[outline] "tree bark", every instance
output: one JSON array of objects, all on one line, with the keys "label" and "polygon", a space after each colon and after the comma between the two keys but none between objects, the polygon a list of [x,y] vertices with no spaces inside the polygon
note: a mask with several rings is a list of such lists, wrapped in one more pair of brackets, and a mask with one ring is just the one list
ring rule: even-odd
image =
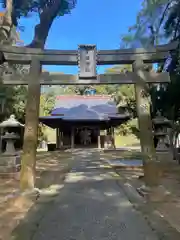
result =
[{"label": "tree bark", "polygon": [[133,69],[136,74],[137,79],[136,80],[135,88],[136,102],[137,111],[139,124],[141,149],[143,158],[144,174],[144,179],[146,186],[150,187],[158,185],[158,178],[159,174],[157,166],[156,158],[156,154],[154,146],[152,124],[150,112],[150,104],[148,99],[146,90],[147,88],[146,83],[146,79],[143,79],[143,70],[142,72],[143,63],[140,61],[136,61],[133,66]]},{"label": "tree bark", "polygon": [[48,34],[54,20],[57,16],[59,12],[59,10],[61,6],[62,0],[53,0],[49,6],[46,6],[40,14],[40,20],[39,24],[36,25],[34,33],[34,37],[32,41],[27,47],[36,48],[44,48],[46,40],[48,36]]},{"label": "tree bark", "polygon": [[[3,18],[0,28],[0,42],[3,44],[7,43],[10,36],[13,25],[12,18],[12,13],[13,5],[12,7],[13,1],[11,0],[7,0],[6,3],[6,10],[4,15]],[[4,55],[1,51],[0,54],[0,87],[2,87],[2,78],[4,70],[4,68],[3,63],[5,62]],[[1,137],[2,133],[2,128],[0,131],[0,154],[2,150],[2,141]],[[3,111],[2,112],[3,114]]]},{"label": "tree bark", "polygon": [[12,15],[13,9],[13,0],[6,0],[6,9],[5,13],[3,17],[2,24],[0,32],[1,37],[0,41],[3,43],[6,43],[8,40],[10,36],[12,27],[13,27]]},{"label": "tree bark", "polygon": [[[39,72],[42,68],[36,59],[32,63],[30,77],[33,77],[29,79],[28,90],[28,95],[26,107],[25,128],[23,151],[21,162],[22,167],[21,169],[20,186],[22,191],[29,189],[33,190],[35,183],[35,179],[36,157],[36,153],[38,137],[37,133],[39,121],[39,109],[40,95]],[[49,6],[46,6],[40,14],[40,23],[35,27],[35,31],[33,41],[27,47],[44,49],[45,43],[50,29],[54,20],[57,16],[62,2],[61,0],[53,0]],[[37,62],[37,66],[35,66],[35,62]]]}]

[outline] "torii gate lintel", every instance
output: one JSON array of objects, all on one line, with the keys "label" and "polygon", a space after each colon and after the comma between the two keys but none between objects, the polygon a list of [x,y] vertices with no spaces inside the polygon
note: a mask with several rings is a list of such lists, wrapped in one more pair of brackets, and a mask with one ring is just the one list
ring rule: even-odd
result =
[{"label": "torii gate lintel", "polygon": [[[96,45],[78,45],[78,51],[72,50],[49,50],[33,49],[22,47],[14,47],[0,46],[0,62],[2,63],[5,61],[11,64],[15,63],[18,64],[31,64],[33,59],[37,59],[41,65],[45,64],[66,65],[78,65],[79,69],[78,75],[64,74],[57,74],[45,72],[40,73],[40,84],[45,85],[64,85],[81,84],[85,85],[90,84],[134,84],[136,78],[134,74],[129,72],[123,73],[121,72],[102,74],[97,75],[96,66],[100,64],[106,65],[107,61],[110,64],[132,64],[138,60],[143,61],[141,63],[165,61],[169,57],[169,53],[175,50],[177,46],[176,42],[169,44],[147,49],[134,49],[112,50],[97,50]],[[30,79],[28,74],[6,72],[2,78],[2,83],[9,85],[27,85]],[[149,72],[143,70],[144,76],[142,80],[148,83],[170,82],[169,74],[165,72],[161,73]]]}]

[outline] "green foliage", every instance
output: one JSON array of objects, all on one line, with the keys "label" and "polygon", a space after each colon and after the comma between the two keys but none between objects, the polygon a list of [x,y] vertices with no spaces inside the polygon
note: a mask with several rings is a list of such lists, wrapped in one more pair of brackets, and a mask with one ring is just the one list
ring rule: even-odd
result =
[{"label": "green foliage", "polygon": [[125,135],[130,135],[132,133],[131,128],[129,124],[130,123],[124,123],[120,125],[116,130],[116,134],[118,135],[127,136]]},{"label": "green foliage", "polygon": [[127,122],[120,125],[116,130],[116,134],[119,135],[126,136],[132,134],[136,135],[138,138],[139,136],[138,123],[137,118],[133,118],[135,119],[132,119],[128,121]]},{"label": "green foliage", "polygon": [[165,29],[166,37],[170,37],[171,39],[175,39],[179,37],[180,35],[180,2],[177,0],[175,0],[171,6],[171,8],[169,8],[168,17],[167,21],[165,23]]},{"label": "green foliage", "polygon": [[45,116],[49,115],[54,106],[55,100],[55,96],[53,91],[49,91],[46,93],[41,94],[40,101],[40,116]]},{"label": "green foliage", "polygon": [[[101,91],[104,91],[104,95],[105,94],[111,95],[116,103],[119,110],[119,112],[126,110],[130,113],[135,117],[136,115],[136,105],[135,96],[134,85],[128,84],[124,84],[120,85],[107,85],[105,86],[101,85],[101,86],[97,88],[97,92],[100,92],[98,88],[100,88]],[[132,71],[132,66],[130,65],[125,65],[121,66],[116,66],[112,68],[107,70],[107,74],[111,72],[121,72]]]},{"label": "green foliage", "polygon": [[13,102],[11,106],[12,106],[12,112],[16,115],[18,119],[21,119],[24,123],[25,115],[25,109],[27,96],[28,90],[29,89],[25,86],[17,86],[13,88],[13,93],[12,98]]},{"label": "green foliage", "polygon": [[17,118],[23,122],[24,122],[25,114],[25,108],[27,96],[27,87],[23,86],[10,87],[2,86],[0,88],[0,94],[2,94],[3,92],[5,102],[4,111],[4,118],[10,117],[8,116],[11,114],[15,114]]},{"label": "green foliage", "polygon": [[[50,7],[54,4],[54,0],[14,0],[13,3],[13,18],[14,24],[16,27],[17,23],[17,20],[21,17],[27,17],[29,16],[33,13],[40,13],[45,9]],[[62,0],[61,6],[59,10],[58,16],[62,16],[66,14],[69,14],[71,11],[75,6],[77,1],[75,0]],[[0,4],[1,3],[3,8],[6,8],[7,1],[5,0],[0,0]]]},{"label": "green foliage", "polygon": [[[50,115],[50,113],[54,106],[55,100],[55,92],[50,87],[50,90],[41,94],[40,99],[40,108],[39,115],[42,116],[46,116]],[[45,131],[46,127],[42,124],[39,124],[38,133],[38,142],[41,142],[43,140],[47,141],[47,134],[46,136]]]},{"label": "green foliage", "polygon": [[[142,3],[142,9],[138,12],[136,22],[134,25],[129,28],[129,32],[122,37],[122,41],[121,45],[125,47],[148,47],[152,45],[160,44],[162,42],[169,42],[169,40],[176,40],[180,41],[180,2],[177,0],[144,0]],[[169,68],[171,79],[171,81],[169,85],[161,84],[158,90],[156,85],[150,85],[150,93],[152,101],[152,115],[155,115],[157,111],[161,111],[164,115],[171,119],[175,121],[179,121],[180,117],[180,106],[179,102],[180,90],[180,58],[179,49],[177,49],[176,54],[172,55],[173,60]]]},{"label": "green foliage", "polygon": [[123,35],[121,39],[121,45],[124,47],[147,47],[151,45],[159,44],[164,38],[164,22],[167,18],[169,8],[172,1],[166,0],[144,0],[142,3],[142,7],[140,11],[138,13],[136,19],[136,23],[132,26],[129,27],[129,29],[128,33]]}]

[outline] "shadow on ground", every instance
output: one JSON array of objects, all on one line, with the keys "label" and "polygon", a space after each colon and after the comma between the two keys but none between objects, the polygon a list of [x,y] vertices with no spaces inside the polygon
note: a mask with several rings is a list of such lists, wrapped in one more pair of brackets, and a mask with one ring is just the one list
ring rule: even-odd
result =
[{"label": "shadow on ground", "polygon": [[[139,217],[139,213],[134,210],[123,194],[120,194],[111,187],[106,187],[115,181],[107,178],[103,183],[103,188],[102,185],[102,180],[99,178],[104,178],[104,176],[92,176],[91,173],[83,175],[81,172],[74,183],[69,181],[67,188],[72,190],[71,195],[67,195],[66,188],[63,189],[59,196],[46,202],[39,202],[29,211],[26,217],[13,232],[12,237],[13,240],[35,240],[62,239],[60,240],[68,239],[92,239],[93,236],[99,236],[103,234],[106,236],[115,235],[110,239],[118,239],[118,233],[125,237],[129,236],[129,228],[131,231],[131,235],[136,234],[136,239],[143,239],[138,237],[138,233],[137,230],[139,226],[138,224],[144,225],[143,218]],[[146,225],[140,233],[148,231]],[[87,180],[91,187],[87,188]],[[73,190],[78,185],[78,188],[74,193]],[[80,236],[83,229],[83,238]],[[81,238],[76,238],[78,235]],[[83,201],[86,204],[82,204]],[[92,181],[89,180],[91,177]]]},{"label": "shadow on ground", "polygon": [[[12,230],[18,225],[19,221],[27,215],[28,209],[30,209],[34,203],[34,199],[28,199],[19,195],[17,196],[12,193],[19,192],[19,179],[1,179],[0,188],[0,239],[6,240],[7,239],[11,239],[10,236]],[[64,179],[67,172],[71,169],[72,157],[71,153],[61,152],[42,152],[37,154],[37,161],[36,172],[37,170],[36,179],[36,187],[40,188],[40,189],[44,188],[48,188],[53,185],[62,184]]]},{"label": "shadow on ground", "polygon": [[41,189],[42,188],[47,188],[53,184],[57,184],[63,181],[65,177],[65,174],[71,169],[72,157],[71,153],[62,151],[59,151],[55,152],[50,152],[38,153],[37,159],[36,176],[36,187]]},{"label": "shadow on ground", "polygon": [[[113,202],[110,197],[114,193],[112,188],[107,189],[105,193],[101,187],[101,184],[105,176],[98,172],[95,174],[92,173],[93,167],[87,168],[85,172],[77,171],[73,181],[73,175],[69,181],[67,178],[66,186],[69,190],[71,189],[73,190],[78,184],[78,190],[70,196],[66,196],[66,189],[61,189],[59,196],[51,197],[46,197],[42,199],[37,200],[36,204],[30,209],[26,216],[14,230],[12,234],[12,240],[32,240],[36,234],[40,230],[42,221],[53,221],[56,225],[60,224],[54,220],[61,218],[63,219],[59,222],[61,223],[63,222],[63,226],[62,226],[57,230],[53,223],[53,228],[49,226],[50,235],[54,231],[61,231],[61,229],[68,226],[64,226],[65,222],[68,224],[72,224],[72,222],[76,221],[76,215],[80,216],[86,210],[80,203],[76,202],[72,209],[72,202],[76,195],[80,195],[81,202],[85,201],[87,205],[88,203],[97,207],[96,211],[104,204],[108,202],[108,206],[112,206],[109,208],[114,208],[115,211],[118,211],[117,203]],[[101,217],[103,222],[110,218],[114,222],[119,221],[119,219],[114,218],[113,210],[112,214],[106,213],[107,211],[101,212]],[[120,202],[121,205],[125,211],[127,203]],[[109,185],[109,182],[114,180],[108,179],[107,175],[106,184]],[[62,209],[59,213],[59,217],[57,217],[57,212],[59,207]],[[72,218],[71,213],[75,208],[76,210],[74,213],[74,218]],[[87,181],[91,186],[91,188],[87,188]],[[72,219],[67,219],[69,211],[71,216],[68,216]],[[67,199],[61,202],[60,198]],[[110,174],[108,170],[106,175]],[[96,187],[93,186],[95,183]],[[109,196],[109,199],[106,197]],[[121,224],[123,225],[123,221]],[[48,231],[46,228],[46,232]]]},{"label": "shadow on ground", "polygon": [[61,189],[57,196],[40,198],[27,214],[23,220],[13,232],[11,240],[41,240],[58,239],[65,240],[69,239],[73,240],[106,239],[134,239],[143,240],[148,235],[150,240],[158,240],[150,228],[141,214],[134,209],[122,190],[117,184],[115,179],[113,177],[114,172],[110,169],[105,170],[98,167],[101,163],[100,157],[101,153],[95,154],[93,156],[77,152],[75,155],[81,159],[78,163],[74,165],[71,171],[66,178],[65,187]]}]

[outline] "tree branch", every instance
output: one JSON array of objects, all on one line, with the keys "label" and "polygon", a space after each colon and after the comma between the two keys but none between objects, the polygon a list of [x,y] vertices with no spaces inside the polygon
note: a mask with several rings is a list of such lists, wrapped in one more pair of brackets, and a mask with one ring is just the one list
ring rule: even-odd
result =
[{"label": "tree branch", "polygon": [[167,4],[163,12],[161,19],[160,19],[157,31],[159,32],[159,30],[163,22],[166,15],[167,10],[168,11],[170,4],[171,6],[172,1],[170,0]]},{"label": "tree branch", "polygon": [[27,47],[36,48],[41,48],[43,49],[47,38],[48,36],[49,31],[54,20],[57,16],[59,12],[61,6],[62,0],[53,0],[50,6],[46,6],[42,11],[40,14],[40,20],[39,24],[37,24],[35,28],[34,37],[32,41]]}]

